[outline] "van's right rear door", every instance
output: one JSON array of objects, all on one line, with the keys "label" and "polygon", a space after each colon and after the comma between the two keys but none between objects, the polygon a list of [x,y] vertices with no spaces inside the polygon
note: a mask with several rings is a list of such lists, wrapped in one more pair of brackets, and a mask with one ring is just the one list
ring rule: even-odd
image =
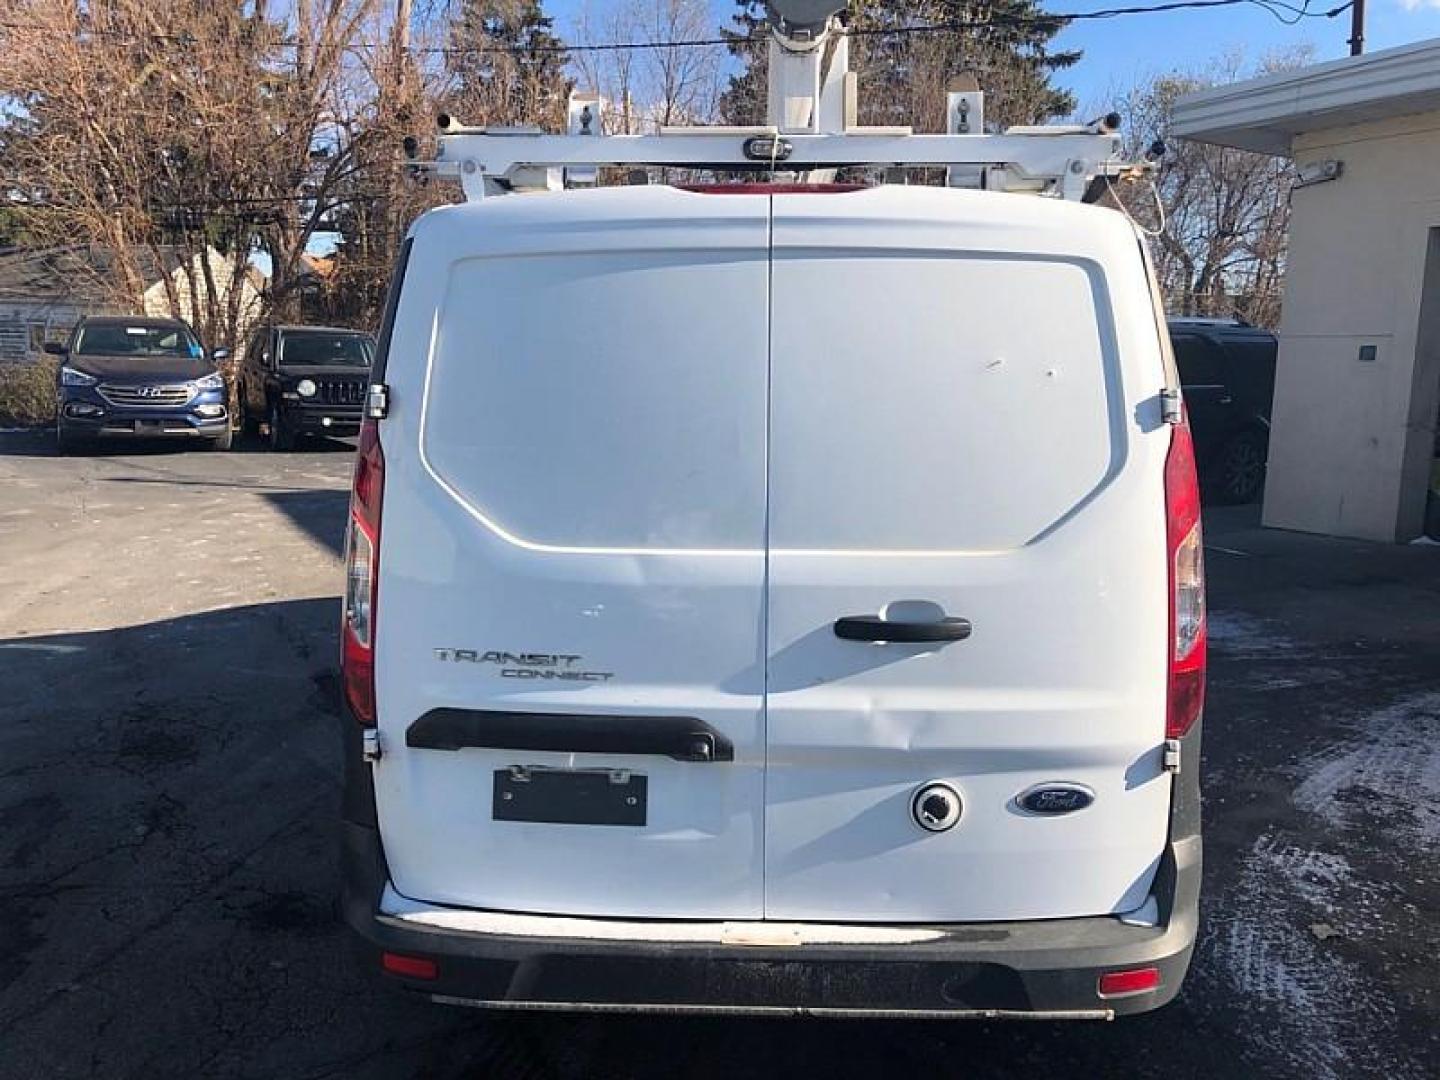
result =
[{"label": "van's right rear door", "polygon": [[[852,194],[778,194],[774,197],[768,595],[766,916],[774,919],[956,922],[1085,916],[1128,910],[1143,902],[1167,837],[1171,783],[1161,764],[1166,705],[1167,581],[1163,468],[1171,430],[1161,422],[1159,392],[1165,383],[1156,324],[1135,235],[1119,214],[1022,196],[892,187]],[[927,832],[911,817],[912,796],[931,781],[952,786],[964,808],[949,831]],[[1068,814],[1031,814],[1019,801],[1029,790],[1058,784],[1082,787],[1094,801]],[[888,617],[936,638],[905,644],[874,623]],[[969,637],[946,641],[947,619],[969,620]],[[840,620],[887,643],[839,637]]]}]

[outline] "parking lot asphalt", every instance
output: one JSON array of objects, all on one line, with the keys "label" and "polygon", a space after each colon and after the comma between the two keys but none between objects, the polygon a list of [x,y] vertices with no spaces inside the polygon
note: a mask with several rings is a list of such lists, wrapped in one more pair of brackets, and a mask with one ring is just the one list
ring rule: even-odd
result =
[{"label": "parking lot asphalt", "polygon": [[45,433],[0,432],[0,1077],[502,1077],[506,1078],[853,1077],[1431,1077],[1440,1072],[1440,548],[1372,545],[1259,530],[1253,508],[1211,513],[1206,520],[1212,615],[1211,688],[1205,723],[1206,864],[1201,945],[1181,1000],[1160,1012],[1111,1024],[817,1021],[493,1015],[406,998],[357,965],[335,916],[337,779],[335,637],[350,447],[328,442],[291,454],[133,449],[57,459]]}]

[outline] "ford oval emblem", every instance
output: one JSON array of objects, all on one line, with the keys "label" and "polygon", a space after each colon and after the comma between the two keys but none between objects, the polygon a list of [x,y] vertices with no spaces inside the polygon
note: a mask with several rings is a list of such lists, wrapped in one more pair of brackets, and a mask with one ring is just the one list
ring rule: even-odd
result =
[{"label": "ford oval emblem", "polygon": [[1072,813],[1089,807],[1095,800],[1094,792],[1085,786],[1072,783],[1047,783],[1030,788],[1017,797],[1017,805],[1027,813],[1045,816],[1054,816]]}]

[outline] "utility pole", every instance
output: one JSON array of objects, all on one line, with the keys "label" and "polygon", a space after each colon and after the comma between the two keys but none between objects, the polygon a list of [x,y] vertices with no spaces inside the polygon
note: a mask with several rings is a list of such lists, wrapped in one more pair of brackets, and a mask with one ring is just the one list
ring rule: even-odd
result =
[{"label": "utility pole", "polygon": [[1352,0],[1351,7],[1352,18],[1351,23],[1351,36],[1348,40],[1351,56],[1357,56],[1362,54],[1364,50],[1364,37],[1366,0]]}]

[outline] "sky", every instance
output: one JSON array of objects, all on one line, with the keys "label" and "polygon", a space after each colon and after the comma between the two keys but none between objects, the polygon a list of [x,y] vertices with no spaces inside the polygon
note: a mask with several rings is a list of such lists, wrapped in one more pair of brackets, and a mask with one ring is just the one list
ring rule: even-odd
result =
[{"label": "sky", "polygon": [[[1236,7],[1140,15],[1085,23],[1072,23],[1055,44],[1084,51],[1081,62],[1057,80],[1075,93],[1082,105],[1103,105],[1107,92],[1150,74],[1204,67],[1211,60],[1239,49],[1249,59],[1258,59],[1266,53],[1312,45],[1316,62],[1348,56],[1351,16],[1348,11],[1334,18],[1304,18],[1289,27],[1258,6],[1242,5]],[[1368,0],[1365,43],[1366,52],[1440,36],[1440,0]],[[1143,6],[1156,0],[1053,0],[1046,7],[1060,14],[1116,6]],[[1312,0],[1309,6],[1318,12],[1332,9],[1343,0]]]},{"label": "sky", "polygon": [[[1258,6],[1240,5],[1236,7],[1139,15],[1072,24],[1056,41],[1057,48],[1081,49],[1085,56],[1074,68],[1060,74],[1058,82],[1074,93],[1082,108],[1104,106],[1111,92],[1146,75],[1204,67],[1210,60],[1239,49],[1252,59],[1305,44],[1312,44],[1316,61],[1347,56],[1351,17],[1348,11],[1332,19],[1306,17],[1289,27]],[[1366,33],[1367,52],[1440,35],[1440,0],[1369,0]],[[603,10],[608,0],[544,0],[546,11],[555,18],[562,35],[574,41],[574,21],[583,4]],[[1163,0],[1049,0],[1043,7],[1058,14],[1125,6],[1147,6]],[[728,0],[711,0],[717,24],[728,19],[735,6]],[[1323,13],[1344,0],[1309,0],[1309,7]],[[1305,6],[1306,0],[1284,0],[1293,6]]]}]

